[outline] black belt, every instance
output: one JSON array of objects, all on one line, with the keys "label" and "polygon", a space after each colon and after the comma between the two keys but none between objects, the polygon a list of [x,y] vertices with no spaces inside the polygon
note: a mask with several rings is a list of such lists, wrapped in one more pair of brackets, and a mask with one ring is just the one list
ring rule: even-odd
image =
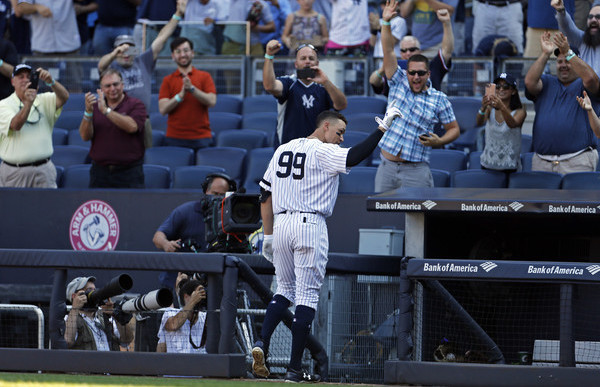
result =
[{"label": "black belt", "polygon": [[3,160],[4,163],[12,167],[20,167],[39,166],[45,164],[49,161],[50,161],[50,158],[46,158],[44,159],[29,163],[20,163],[14,164]]},{"label": "black belt", "polygon": [[317,212],[311,212],[297,211],[293,211],[287,210],[285,211],[280,212],[276,215],[285,214],[299,213],[304,214],[317,214]]},{"label": "black belt", "polygon": [[520,2],[520,0],[514,0],[498,1],[478,0],[479,2],[490,5],[498,7],[503,7],[511,4]]},{"label": "black belt", "polygon": [[129,164],[113,164],[107,165],[99,164],[93,161],[92,162],[93,165],[100,168],[107,170],[110,172],[121,171],[140,166],[143,164],[143,160],[139,160]]}]

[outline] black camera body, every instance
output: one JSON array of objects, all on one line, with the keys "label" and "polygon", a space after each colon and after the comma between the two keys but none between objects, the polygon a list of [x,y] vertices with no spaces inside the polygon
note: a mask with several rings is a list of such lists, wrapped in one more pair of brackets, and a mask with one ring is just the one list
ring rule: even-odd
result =
[{"label": "black camera body", "polygon": [[205,224],[205,236],[209,252],[251,253],[251,248],[247,236],[261,227],[261,220],[259,194],[234,193],[226,197],[207,195],[202,201],[202,208]]},{"label": "black camera body", "polygon": [[39,79],[39,73],[36,71],[32,70],[30,73],[30,84],[28,87],[28,88],[33,89],[38,89]]}]

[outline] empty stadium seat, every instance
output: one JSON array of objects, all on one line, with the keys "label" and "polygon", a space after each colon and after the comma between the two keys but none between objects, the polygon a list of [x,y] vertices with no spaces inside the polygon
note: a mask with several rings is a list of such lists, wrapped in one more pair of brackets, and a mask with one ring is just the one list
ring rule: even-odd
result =
[{"label": "empty stadium seat", "polygon": [[149,116],[152,113],[159,112],[158,105],[158,94],[151,94],[149,112],[147,112]]},{"label": "empty stadium seat", "polygon": [[67,145],[67,143],[69,131],[65,129],[59,128],[54,128],[52,132],[52,142],[53,146],[66,145]]},{"label": "empty stadium seat", "polygon": [[468,170],[461,170],[457,171],[452,174],[451,183],[451,187],[470,188],[506,188],[507,182],[506,174],[502,172],[490,170],[484,170],[470,169]]},{"label": "empty stadium seat", "polygon": [[573,173],[565,174],[562,178],[561,189],[587,190],[600,190],[600,172],[577,172]]},{"label": "empty stadium seat", "polygon": [[57,177],[56,175],[56,183],[58,188],[62,187],[62,180],[64,173],[64,167],[60,166],[56,166],[55,165]]},{"label": "empty stadium seat", "polygon": [[519,172],[511,173],[509,176],[508,188],[529,188],[552,189],[559,189],[561,185],[562,175],[558,173],[541,171],[527,171],[523,172]]},{"label": "empty stadium seat", "polygon": [[78,112],[82,115],[85,108],[85,93],[70,93],[67,101],[63,107],[63,112],[68,111],[74,111]]},{"label": "empty stadium seat", "polygon": [[91,147],[91,140],[85,141],[82,139],[78,130],[70,130],[68,134],[68,145],[72,146],[74,145],[84,147],[88,149]]},{"label": "empty stadium seat", "polygon": [[431,169],[432,176],[434,181],[434,187],[448,187],[450,186],[451,174],[447,171],[435,169]]},{"label": "empty stadium seat", "polygon": [[242,117],[241,127],[244,129],[250,129],[262,131],[266,133],[267,137],[267,145],[272,146],[274,141],[275,135],[277,128],[277,112],[258,112],[256,113],[251,113],[247,114]]},{"label": "empty stadium seat", "polygon": [[212,117],[213,112],[225,112],[238,114],[242,114],[242,103],[243,101],[241,97],[236,95],[222,94],[217,94],[217,100],[215,106],[209,108],[209,115]]},{"label": "empty stadium seat", "polygon": [[458,150],[442,149],[432,149],[430,154],[429,165],[430,163],[430,168],[448,171],[451,174],[456,171],[463,170],[467,169],[467,158],[464,152]]},{"label": "empty stadium seat", "polygon": [[521,157],[522,171],[531,171],[532,169],[532,164],[533,152],[528,152],[526,153],[522,153],[520,157]]},{"label": "empty stadium seat", "polygon": [[251,149],[264,147],[268,145],[267,136],[265,132],[251,129],[243,129],[241,130],[226,130],[219,133],[216,139],[216,146],[221,147],[232,147],[243,148],[249,151]]},{"label": "empty stadium seat", "polygon": [[154,113],[150,113],[150,120],[151,122],[152,130],[163,131],[163,132],[167,130],[167,124],[168,116],[166,115],[162,115],[161,113],[157,112],[152,112]]},{"label": "empty stadium seat", "polygon": [[481,169],[481,164],[480,159],[482,152],[483,151],[473,151],[468,154],[468,169]]},{"label": "empty stadium seat", "polygon": [[387,104],[387,99],[378,97],[364,96],[347,96],[347,107],[342,112],[344,115],[352,113],[352,114],[363,113],[368,113],[372,115],[379,114],[384,115],[386,110]]},{"label": "empty stadium seat", "polygon": [[[344,139],[340,146],[346,148],[351,148],[365,139],[370,135],[365,132],[353,131],[346,131],[343,137]],[[371,166],[372,154],[358,164],[361,166]]]},{"label": "empty stadium seat", "polygon": [[169,168],[165,166],[160,165],[144,164],[143,167],[144,176],[145,188],[156,189],[166,189],[170,188],[171,178],[171,173]]},{"label": "empty stadium seat", "polygon": [[[373,132],[378,126],[374,118],[375,118],[376,114],[372,113],[349,113],[345,116],[348,122],[346,128],[346,132],[354,132],[359,131],[364,132],[369,134]],[[378,115],[382,118],[383,118],[383,115]]]},{"label": "empty stadium seat", "polygon": [[161,131],[154,131],[153,129],[152,134],[152,146],[154,147],[158,147],[163,146],[165,137],[165,133]]},{"label": "empty stadium seat", "polygon": [[242,116],[243,116],[249,113],[264,112],[277,112],[277,102],[275,98],[271,95],[258,95],[254,96],[248,96],[243,99],[242,108]]},{"label": "empty stadium seat", "polygon": [[239,184],[242,181],[244,172],[244,163],[248,151],[246,149],[233,147],[210,147],[208,148],[199,149],[196,154],[196,164],[199,165],[220,167],[225,169],[226,173]]},{"label": "empty stadium seat", "polygon": [[59,117],[55,123],[54,127],[67,129],[68,130],[76,130],[79,128],[83,115],[83,110],[81,111],[62,111]]},{"label": "empty stadium seat", "polygon": [[145,150],[144,164],[151,164],[167,166],[172,170],[177,166],[194,165],[194,151],[189,148],[167,146],[157,147],[150,148]]},{"label": "empty stadium seat", "polygon": [[54,151],[51,157],[52,162],[56,165],[59,165],[65,167],[78,164],[86,164],[88,160],[89,149],[84,147],[71,145],[65,145],[63,146],[58,146],[54,147]]},{"label": "empty stadium seat", "polygon": [[62,179],[62,188],[70,188],[85,189],[89,188],[89,183],[90,177],[89,173],[91,164],[81,164],[77,165],[71,165],[65,168]]},{"label": "empty stadium seat", "polygon": [[274,149],[270,147],[253,149],[248,153],[246,168],[246,176],[244,180],[243,186],[246,190],[247,193],[259,193],[260,191],[259,182],[262,178],[274,153]]},{"label": "empty stadium seat", "polygon": [[212,136],[216,137],[218,133],[224,130],[238,129],[241,128],[242,116],[236,113],[226,112],[210,112],[209,117],[211,130],[215,134]]},{"label": "empty stadium seat", "polygon": [[202,189],[202,184],[206,178],[207,175],[218,172],[222,173],[226,173],[225,169],[214,166],[197,165],[195,166],[189,166],[177,167],[173,172],[173,177],[172,188],[177,189]]},{"label": "empty stadium seat", "polygon": [[364,193],[370,194],[375,193],[374,182],[377,169],[376,167],[368,167],[356,166],[351,169],[349,174],[345,174],[343,173],[339,174],[339,194]]},{"label": "empty stadium seat", "polygon": [[481,107],[481,98],[477,97],[449,97],[449,100],[452,105],[453,110],[460,128],[461,136],[450,144],[453,149],[473,151],[477,149],[477,143],[482,127],[476,127],[476,119],[478,112]]}]

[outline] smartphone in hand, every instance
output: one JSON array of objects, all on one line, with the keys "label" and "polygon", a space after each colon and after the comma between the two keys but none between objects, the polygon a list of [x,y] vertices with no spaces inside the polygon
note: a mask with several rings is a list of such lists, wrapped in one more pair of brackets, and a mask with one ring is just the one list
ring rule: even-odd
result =
[{"label": "smartphone in hand", "polygon": [[315,70],[311,68],[305,68],[301,69],[297,69],[297,78],[300,79],[314,78],[316,74]]},{"label": "smartphone in hand", "polygon": [[487,85],[486,84],[485,95],[487,97],[495,95],[496,91],[496,85],[495,83],[491,83]]},{"label": "smartphone in hand", "polygon": [[423,141],[424,141],[428,140],[431,136],[432,133],[430,132],[426,133],[428,134],[423,134],[419,135],[419,139]]},{"label": "smartphone in hand", "polygon": [[31,71],[30,76],[30,84],[28,88],[33,89],[38,89],[39,77],[39,73],[36,71]]}]

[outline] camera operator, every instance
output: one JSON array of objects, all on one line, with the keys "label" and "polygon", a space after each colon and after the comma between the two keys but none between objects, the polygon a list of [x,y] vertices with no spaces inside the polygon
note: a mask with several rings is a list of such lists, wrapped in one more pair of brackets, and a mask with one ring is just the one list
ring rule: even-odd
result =
[{"label": "camera operator", "polygon": [[[157,248],[167,252],[185,251],[190,252],[206,251],[205,232],[205,226],[202,205],[202,200],[187,202],[175,208],[166,220],[160,225],[153,238],[153,242]],[[213,173],[208,175],[202,185],[203,191],[205,195],[225,195],[226,192],[232,191],[236,191],[236,183],[227,175],[223,173]],[[161,287],[172,289],[175,282],[176,272],[164,272],[159,276]]]},{"label": "camera operator", "polygon": [[[0,187],[39,188],[57,188],[56,181],[56,169],[50,158],[53,154],[52,135],[53,127],[61,112],[61,108],[69,98],[69,93],[58,81],[54,80],[49,72],[41,68],[34,70],[28,64],[17,64],[13,70],[11,82],[15,92],[0,102],[0,158],[2,162],[0,166]],[[38,84],[39,80],[51,88],[52,92],[38,93]]]},{"label": "camera operator", "polygon": [[132,342],[134,333],[133,327],[129,324],[123,325],[115,321],[112,316],[114,304],[109,298],[102,306],[89,305],[87,293],[96,289],[94,276],[88,277],[77,277],[68,284],[66,292],[67,300],[71,302],[73,306],[65,318],[66,328],[64,336],[68,349],[108,351],[120,351],[119,346],[126,348]]},{"label": "camera operator", "polygon": [[205,346],[206,339],[204,330],[206,318],[206,312],[201,310],[205,305],[206,297],[206,291],[200,281],[186,278],[178,282],[180,303],[184,306],[180,309],[167,309],[163,315],[160,328],[158,332],[158,339],[157,352],[178,353],[206,353]]}]

